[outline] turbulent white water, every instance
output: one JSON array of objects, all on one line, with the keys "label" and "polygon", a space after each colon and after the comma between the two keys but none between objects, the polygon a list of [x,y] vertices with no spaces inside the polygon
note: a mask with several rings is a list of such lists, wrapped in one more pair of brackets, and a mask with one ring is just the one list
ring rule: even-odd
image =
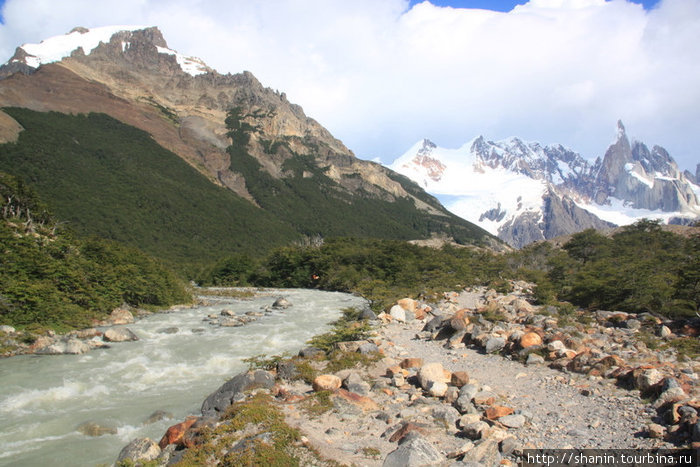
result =
[{"label": "turbulent white water", "polygon": [[[139,336],[140,341],[114,344],[111,349],[95,350],[83,355],[21,356],[0,360],[0,466],[28,466],[51,465],[90,466],[115,461],[121,447],[135,437],[149,437],[158,441],[168,426],[183,420],[189,414],[199,415],[202,401],[224,382],[247,367],[241,359],[260,354],[274,355],[297,352],[310,337],[328,329],[328,323],[339,317],[342,308],[364,305],[364,299],[345,294],[307,290],[274,290],[263,296],[248,300],[210,297],[212,305],[152,315],[128,327]],[[217,327],[202,321],[207,315],[229,309],[241,314],[271,305],[277,296],[284,296],[294,305],[289,309],[276,311],[242,327]],[[79,433],[76,428],[86,421],[118,430],[115,434],[92,437]],[[144,421],[157,409],[173,413],[173,418],[146,425]],[[168,334],[162,330],[177,327],[178,333]]]}]

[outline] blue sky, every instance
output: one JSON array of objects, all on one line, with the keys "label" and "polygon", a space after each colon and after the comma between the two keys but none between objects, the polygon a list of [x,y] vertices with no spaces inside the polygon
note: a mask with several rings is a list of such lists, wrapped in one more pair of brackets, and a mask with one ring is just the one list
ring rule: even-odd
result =
[{"label": "blue sky", "polygon": [[390,163],[424,137],[443,147],[456,148],[481,135],[495,141],[514,136],[544,144],[560,143],[591,159],[602,155],[616,136],[616,122],[621,118],[631,138],[665,147],[683,168],[693,171],[700,160],[700,25],[700,0],[646,0],[643,5],[629,0],[536,0],[529,1],[435,0],[430,3],[404,0],[61,0],[58,9],[56,1],[4,0],[4,24],[0,25],[0,62],[9,59],[17,46],[66,33],[76,26],[158,25],[171,49],[200,58],[221,73],[251,71],[264,86],[279,90],[353,150],[358,157]]}]

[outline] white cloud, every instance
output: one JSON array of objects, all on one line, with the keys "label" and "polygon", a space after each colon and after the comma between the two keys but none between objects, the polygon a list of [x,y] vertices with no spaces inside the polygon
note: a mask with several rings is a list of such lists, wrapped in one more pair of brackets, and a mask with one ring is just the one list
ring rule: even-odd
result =
[{"label": "white cloud", "polygon": [[545,143],[561,142],[591,157],[601,154],[614,137],[616,120],[622,118],[630,133],[649,143],[664,145],[685,169],[699,163],[700,91],[700,3],[696,0],[663,0],[651,12],[624,0],[532,0],[508,13],[435,7],[426,2],[409,9],[407,0],[243,0],[231,1],[201,0],[122,0],[118,1],[62,0],[59,9],[50,1],[8,0],[3,11],[6,24],[0,27],[0,52],[8,59],[17,45],[66,32],[78,24],[87,27],[111,24],[151,24],[160,26],[171,48],[200,57],[220,72],[252,71],[264,85],[286,92],[290,100],[303,106],[307,114],[321,122],[360,156],[390,161],[421,137],[429,137],[442,145],[456,147],[480,133],[493,140],[515,135]]}]

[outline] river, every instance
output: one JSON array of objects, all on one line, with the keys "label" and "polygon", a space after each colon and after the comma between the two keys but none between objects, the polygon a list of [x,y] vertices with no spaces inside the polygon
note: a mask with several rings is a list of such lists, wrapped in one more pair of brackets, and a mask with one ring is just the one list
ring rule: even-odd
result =
[{"label": "river", "polygon": [[[95,350],[82,355],[37,356],[33,355],[18,356],[0,360],[0,466],[30,466],[53,465],[91,466],[114,463],[121,448],[135,437],[149,437],[158,441],[167,428],[192,414],[199,415],[202,401],[224,382],[248,366],[241,359],[260,354],[273,355],[298,352],[309,338],[327,330],[331,321],[338,318],[343,308],[364,306],[364,299],[341,293],[289,289],[265,291],[262,296],[243,300],[224,297],[207,297],[210,304],[171,312],[155,313],[128,326],[140,339],[134,342],[117,343],[108,349]],[[202,321],[207,315],[229,309],[239,314],[270,306],[279,295],[285,297],[293,306],[285,310],[277,310],[241,327],[218,327]],[[86,436],[76,430],[85,421],[116,429],[116,433],[95,437]],[[156,410],[168,411],[174,417],[149,424],[143,423]],[[165,333],[166,328],[178,328],[176,333]]]}]

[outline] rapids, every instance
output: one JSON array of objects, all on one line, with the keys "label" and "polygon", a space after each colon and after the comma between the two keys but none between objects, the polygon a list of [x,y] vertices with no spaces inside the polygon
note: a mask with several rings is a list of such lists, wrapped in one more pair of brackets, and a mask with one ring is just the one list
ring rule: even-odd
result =
[{"label": "rapids", "polygon": [[[90,466],[113,463],[122,447],[135,437],[149,437],[157,442],[169,426],[183,420],[189,414],[199,415],[202,401],[224,382],[248,366],[241,359],[261,354],[272,355],[296,352],[313,336],[327,330],[331,321],[338,318],[343,308],[364,306],[364,299],[341,293],[286,289],[264,291],[262,296],[241,300],[224,297],[208,297],[210,305],[154,314],[127,326],[139,336],[140,341],[112,344],[112,348],[95,350],[82,355],[35,356],[27,355],[0,359],[0,466],[30,466],[53,465]],[[294,305],[286,310],[276,310],[242,327],[217,327],[202,321],[207,315],[229,309],[241,314],[271,305],[278,296],[286,297]],[[116,430],[114,434],[92,437],[77,432],[77,427],[87,421]],[[147,424],[143,422],[157,409],[173,414],[173,418]],[[179,329],[174,333],[162,332],[173,327]]]}]

